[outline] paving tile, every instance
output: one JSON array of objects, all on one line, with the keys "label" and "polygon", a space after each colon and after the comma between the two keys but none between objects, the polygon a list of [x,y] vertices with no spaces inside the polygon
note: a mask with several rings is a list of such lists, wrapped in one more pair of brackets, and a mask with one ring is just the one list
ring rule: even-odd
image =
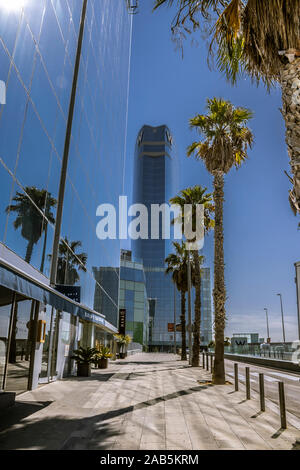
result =
[{"label": "paving tile", "polygon": [[50,402],[48,406],[39,409],[21,421],[17,419],[17,412],[13,410],[0,426],[0,449],[58,449],[62,448],[100,450],[128,449],[159,450],[188,450],[277,449],[291,449],[300,438],[300,433],[291,426],[285,431],[278,434],[279,422],[278,415],[271,410],[254,418],[258,405],[254,398],[249,402],[244,402],[244,392],[228,393],[233,386],[201,387],[197,381],[210,379],[211,374],[200,368],[191,368],[171,354],[142,354],[128,358],[125,363],[117,360],[109,365],[111,377],[103,382],[100,377],[108,371],[93,370],[93,378],[71,378],[49,384],[17,397],[20,407],[29,406],[31,402],[39,403]]}]

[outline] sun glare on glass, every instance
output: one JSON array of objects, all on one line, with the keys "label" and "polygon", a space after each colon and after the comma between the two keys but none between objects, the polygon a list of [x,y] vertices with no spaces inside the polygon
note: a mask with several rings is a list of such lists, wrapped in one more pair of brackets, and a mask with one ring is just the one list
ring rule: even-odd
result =
[{"label": "sun glare on glass", "polygon": [[25,4],[27,0],[0,0],[0,8],[10,11],[17,11],[22,9],[22,8]]}]

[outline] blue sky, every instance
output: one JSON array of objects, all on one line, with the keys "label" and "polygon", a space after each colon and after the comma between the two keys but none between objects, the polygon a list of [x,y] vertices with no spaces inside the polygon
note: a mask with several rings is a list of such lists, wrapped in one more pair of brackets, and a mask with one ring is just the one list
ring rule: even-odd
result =
[{"label": "blue sky", "polygon": [[[297,340],[297,315],[294,262],[300,260],[300,234],[297,230],[298,221],[290,209],[288,199],[289,182],[283,170],[289,171],[289,162],[285,144],[285,134],[284,123],[279,109],[281,105],[280,89],[273,89],[269,95],[263,86],[257,87],[244,79],[234,88],[216,71],[210,71],[207,65],[206,48],[200,37],[198,45],[192,45],[189,38],[185,42],[183,59],[171,40],[170,23],[175,12],[165,7],[152,14],[152,1],[148,0],[140,4],[140,13],[134,17],[128,128],[126,181],[128,196],[132,185],[132,164],[135,141],[138,131],[143,124],[156,125],[167,124],[175,139],[180,171],[180,189],[200,183],[212,192],[212,178],[202,164],[186,157],[186,148],[198,135],[189,129],[188,120],[196,114],[205,112],[206,99],[215,96],[230,100],[236,105],[251,108],[255,113],[250,125],[255,137],[255,145],[249,153],[249,159],[239,171],[232,170],[225,180],[224,230],[225,234],[225,271],[227,295],[226,309],[228,318],[226,334],[230,335],[234,332],[258,332],[266,338],[266,325],[264,307],[269,309],[270,334],[273,341],[282,339],[280,307],[278,292],[282,292],[287,340]],[[206,238],[204,250],[207,265],[213,267],[213,235]]]}]

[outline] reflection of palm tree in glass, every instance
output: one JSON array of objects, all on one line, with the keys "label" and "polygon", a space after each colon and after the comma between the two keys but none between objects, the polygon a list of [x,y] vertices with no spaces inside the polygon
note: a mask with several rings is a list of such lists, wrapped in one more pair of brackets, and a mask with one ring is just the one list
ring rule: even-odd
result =
[{"label": "reflection of palm tree in glass", "polygon": [[[21,231],[22,237],[28,241],[25,258],[26,262],[30,263],[34,246],[39,240],[43,232],[45,233],[43,251],[40,270],[43,271],[44,267],[46,245],[47,241],[47,235],[48,221],[54,224],[55,220],[51,208],[56,206],[57,201],[53,198],[49,192],[44,189],[39,189],[34,186],[24,188],[26,193],[17,192],[13,200],[16,204],[9,205],[6,209],[6,213],[13,212],[17,213],[17,216],[14,222],[14,227],[16,230],[21,227]],[[44,218],[38,210],[42,211],[45,217]]]},{"label": "reflection of palm tree in glass", "polygon": [[[81,253],[76,253],[77,249],[81,247],[82,243],[79,241],[69,241],[67,237],[59,243],[59,251],[57,271],[57,284],[73,285],[79,281],[80,277],[78,273],[79,270],[86,272],[87,253]],[[48,256],[51,258],[51,255]]]}]

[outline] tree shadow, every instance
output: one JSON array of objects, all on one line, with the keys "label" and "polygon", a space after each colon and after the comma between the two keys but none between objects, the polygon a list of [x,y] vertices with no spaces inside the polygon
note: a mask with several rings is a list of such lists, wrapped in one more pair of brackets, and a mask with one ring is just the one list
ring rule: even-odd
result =
[{"label": "tree shadow", "polygon": [[0,450],[28,449],[51,450],[72,450],[87,449],[91,439],[99,435],[99,440],[105,447],[105,441],[111,441],[117,437],[122,431],[120,418],[133,411],[150,407],[162,402],[166,401],[205,390],[207,386],[197,386],[182,390],[152,399],[130,406],[98,414],[90,417],[78,418],[62,416],[35,416],[36,412],[48,406],[51,402],[37,403],[24,403],[19,402],[11,416],[7,416],[7,419],[1,422],[0,437]]},{"label": "tree shadow", "polygon": [[292,450],[300,450],[300,441],[298,440],[296,440],[291,449]]}]

